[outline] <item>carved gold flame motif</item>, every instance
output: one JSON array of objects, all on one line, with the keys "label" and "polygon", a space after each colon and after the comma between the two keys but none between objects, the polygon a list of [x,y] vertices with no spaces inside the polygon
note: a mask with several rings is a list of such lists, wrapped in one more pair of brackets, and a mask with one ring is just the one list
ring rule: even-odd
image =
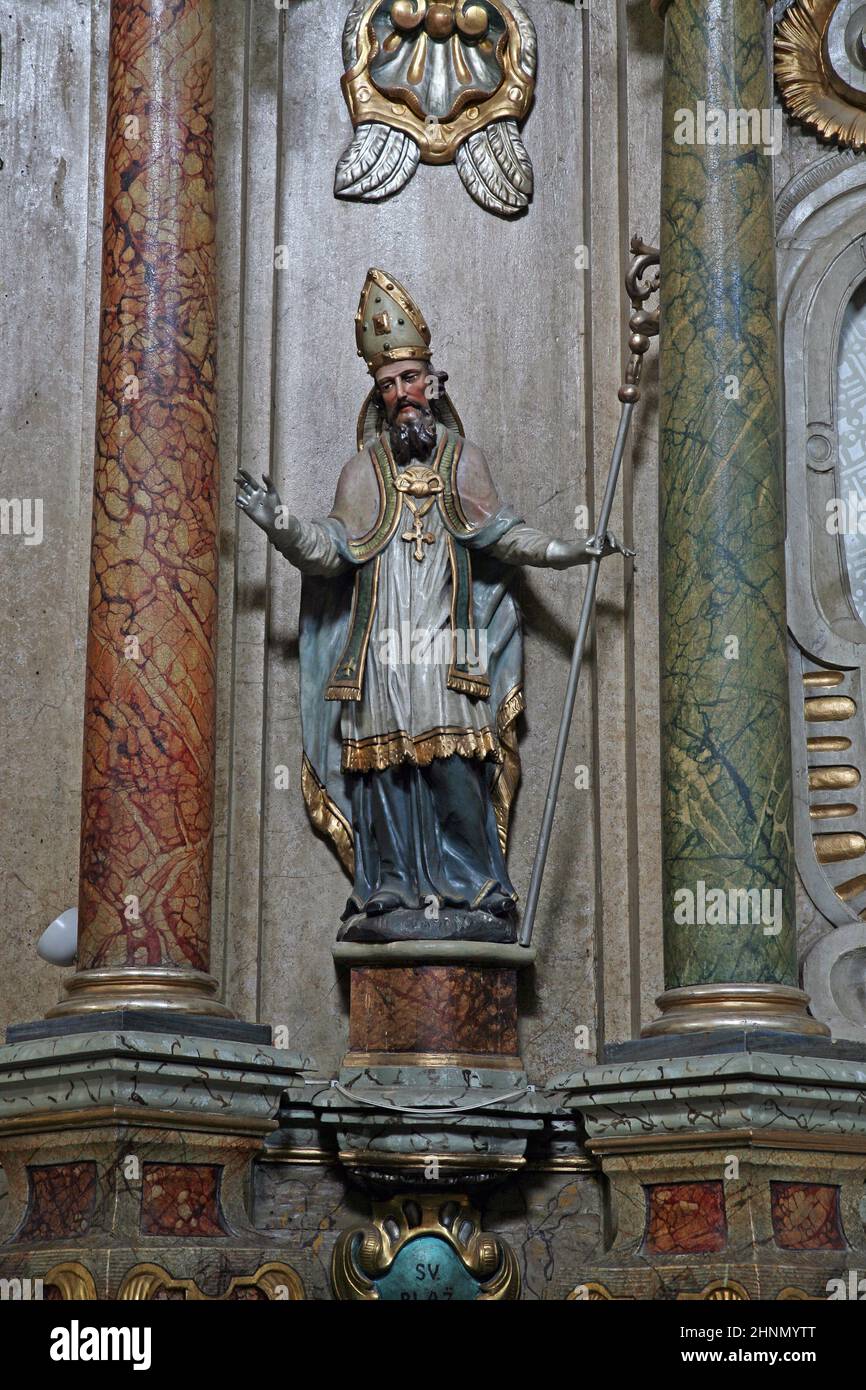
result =
[{"label": "carved gold flame motif", "polygon": [[854,149],[866,149],[866,4],[851,11],[836,0],[794,0],[778,24],[775,39],[775,72],[784,105],[791,115],[822,135]]}]

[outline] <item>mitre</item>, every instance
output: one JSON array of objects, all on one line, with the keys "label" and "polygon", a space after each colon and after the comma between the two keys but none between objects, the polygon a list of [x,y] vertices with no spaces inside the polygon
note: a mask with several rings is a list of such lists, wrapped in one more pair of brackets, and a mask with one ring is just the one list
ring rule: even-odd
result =
[{"label": "mitre", "polygon": [[[378,268],[370,268],[361,293],[355,324],[358,356],[363,357],[372,376],[385,364],[409,360],[429,362],[432,354],[430,329],[418,305],[402,284],[393,276]],[[359,449],[377,437],[385,424],[377,391],[374,387],[365,400],[358,422],[357,439]],[[462,434],[462,424],[447,393],[431,397],[431,406],[437,419],[448,428]]]}]

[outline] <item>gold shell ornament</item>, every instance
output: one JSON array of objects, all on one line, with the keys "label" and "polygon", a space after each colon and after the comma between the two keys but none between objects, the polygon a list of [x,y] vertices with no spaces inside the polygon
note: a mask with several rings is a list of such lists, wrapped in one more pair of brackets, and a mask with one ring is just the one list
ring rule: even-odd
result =
[{"label": "gold shell ornament", "polygon": [[461,179],[475,202],[489,211],[508,218],[526,210],[533,192],[533,170],[518,128],[532,105],[537,61],[537,40],[534,26],[518,0],[358,0],[354,1],[344,27],[342,89],[356,132],[336,168],[334,196],[376,202],[402,190],[421,164],[456,163]]},{"label": "gold shell ornament", "polygon": [[840,145],[857,150],[866,148],[866,3],[852,9],[836,0],[794,0],[777,25],[775,37],[775,72],[783,103],[790,115],[828,139],[835,139]]}]

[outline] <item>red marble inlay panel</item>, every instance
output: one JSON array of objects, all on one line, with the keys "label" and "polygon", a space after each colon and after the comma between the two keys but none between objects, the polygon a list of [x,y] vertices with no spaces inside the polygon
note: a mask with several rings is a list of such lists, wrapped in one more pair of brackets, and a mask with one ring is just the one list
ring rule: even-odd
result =
[{"label": "red marble inlay panel", "polygon": [[212,846],[218,538],[218,484],[216,387],[216,288],[213,129],[213,44],[211,0],[117,0],[111,10],[101,321],[85,707],[78,967],[170,964],[207,970]]},{"label": "red marble inlay panel", "polygon": [[84,1236],[90,1229],[97,1200],[97,1167],[94,1162],[85,1161],[41,1166],[28,1166],[29,1202],[24,1222],[14,1238],[16,1242],[46,1241]]},{"label": "red marble inlay panel", "polygon": [[770,1185],[772,1222],[776,1244],[782,1248],[803,1251],[827,1249],[842,1250],[848,1247],[842,1228],[840,1204],[840,1189],[836,1186],[796,1182],[772,1181]]},{"label": "red marble inlay panel", "polygon": [[727,1244],[727,1228],[722,1181],[711,1181],[650,1185],[645,1188],[648,1203],[645,1249],[648,1254],[712,1253],[724,1250]]},{"label": "red marble inlay panel", "polygon": [[354,1052],[455,1052],[517,1057],[518,1049],[517,1026],[517,973],[513,969],[479,966],[358,967],[352,969],[350,1032],[350,1050]]},{"label": "red marble inlay panel", "polygon": [[142,1234],[184,1237],[217,1237],[229,1234],[222,1217],[219,1194],[222,1169],[220,1165],[172,1164],[144,1163],[142,1177],[141,1228]]}]

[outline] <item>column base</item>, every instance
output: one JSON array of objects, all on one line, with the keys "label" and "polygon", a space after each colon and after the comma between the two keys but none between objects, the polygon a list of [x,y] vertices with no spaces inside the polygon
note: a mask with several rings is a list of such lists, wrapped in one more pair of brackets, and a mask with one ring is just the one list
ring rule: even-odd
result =
[{"label": "column base", "polygon": [[8,1187],[0,1206],[0,1278],[9,1281],[10,1297],[70,1300],[296,1300],[304,1297],[307,1280],[317,1263],[282,1231],[258,1230],[248,1200],[264,1138],[275,1131],[281,1097],[294,1086],[302,1090],[313,1063],[298,1054],[218,1037],[191,1037],[180,1031],[138,1031],[132,1027],[40,1039],[0,1047],[0,1158]]},{"label": "column base", "polygon": [[745,1300],[856,1298],[866,1251],[861,1204],[866,1163],[866,1119],[861,1101],[866,1048],[859,1058],[826,1057],[828,1043],[818,1041],[814,1057],[806,1040],[798,1052],[721,1053],[605,1063],[553,1080],[551,1087],[584,1126],[587,1151],[601,1164],[612,1208],[610,1232],[578,1270],[569,1296],[574,1299]]},{"label": "column base", "polygon": [[809,996],[800,989],[785,985],[757,983],[722,983],[696,985],[666,990],[656,1001],[662,1015],[642,1029],[641,1037],[649,1037],[706,1032],[720,1028],[754,1027],[793,1034],[827,1037],[831,1033],[826,1024],[813,1018],[808,1012]]},{"label": "column base", "polygon": [[79,971],[66,984],[67,996],[46,1012],[48,1019],[115,1009],[159,1010],[168,1014],[185,1013],[218,1018],[235,1018],[233,1011],[215,997],[219,981],[204,972],[171,966],[99,968]]}]

